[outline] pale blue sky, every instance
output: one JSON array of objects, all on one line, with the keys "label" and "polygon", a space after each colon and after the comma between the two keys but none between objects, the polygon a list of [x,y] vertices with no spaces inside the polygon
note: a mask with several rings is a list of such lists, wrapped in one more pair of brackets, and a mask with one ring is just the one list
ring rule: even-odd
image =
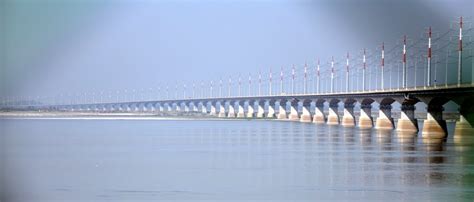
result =
[{"label": "pale blue sky", "polygon": [[444,32],[459,15],[469,16],[474,12],[474,2],[469,0],[401,1],[377,0],[351,1],[347,0],[325,1],[198,1],[161,1],[143,0],[139,1],[125,0],[118,1],[68,0],[7,0],[0,3],[0,25],[1,95],[51,95],[69,92],[88,92],[106,90],[135,89],[154,87],[168,83],[172,87],[177,82],[208,81],[239,74],[246,75],[271,68],[279,70],[281,66],[288,68],[293,64],[301,65],[306,61],[313,64],[317,57],[327,61],[332,55],[343,58],[347,51],[356,52],[365,47],[373,50],[383,41],[394,44],[404,34],[419,37],[429,25]]}]

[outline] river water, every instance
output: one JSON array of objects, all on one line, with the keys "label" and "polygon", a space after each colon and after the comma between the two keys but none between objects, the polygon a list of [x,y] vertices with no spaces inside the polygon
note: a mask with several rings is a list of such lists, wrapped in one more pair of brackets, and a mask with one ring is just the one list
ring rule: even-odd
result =
[{"label": "river water", "polygon": [[[351,128],[284,121],[246,120],[225,121],[213,120],[82,120],[4,119],[0,121],[1,137],[1,201],[198,201],[261,201],[370,200],[410,200],[455,201],[472,200],[474,196],[474,145],[466,142],[460,143],[451,136],[444,143],[424,141],[420,135],[413,137],[403,137],[393,132],[381,132]],[[449,130],[454,130],[451,124]]]}]

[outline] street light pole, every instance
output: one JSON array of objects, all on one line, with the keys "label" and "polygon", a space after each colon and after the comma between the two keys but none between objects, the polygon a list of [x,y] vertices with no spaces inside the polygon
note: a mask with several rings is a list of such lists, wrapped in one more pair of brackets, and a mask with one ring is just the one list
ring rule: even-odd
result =
[{"label": "street light pole", "polygon": [[320,94],[320,60],[318,57],[317,66],[317,94]]},{"label": "street light pole", "polygon": [[366,79],[365,81],[366,69],[366,50],[364,47],[363,54],[363,65],[362,80],[362,91],[365,91],[366,87],[365,86]]},{"label": "street light pole", "polygon": [[304,80],[303,93],[306,94],[307,92],[307,64],[305,61],[304,72]]},{"label": "street light pole", "polygon": [[458,59],[458,77],[457,86],[460,87],[462,82],[462,37],[463,19],[461,15],[459,26],[460,26],[459,33],[459,42]]},{"label": "street light pole", "polygon": [[345,78],[346,82],[346,90],[345,88],[346,94],[349,90],[349,52],[347,52],[346,59],[346,80]]},{"label": "street light pole", "polygon": [[381,59],[381,90],[385,89],[384,88],[384,43],[382,43]]},{"label": "street light pole", "polygon": [[402,82],[402,87],[406,89],[407,89],[407,73],[406,56],[406,35],[404,35],[403,44],[404,42],[403,47],[403,65]]},{"label": "street light pole", "polygon": [[281,67],[280,76],[280,95],[283,94],[283,67]]},{"label": "street light pole", "polygon": [[272,70],[270,67],[269,80],[269,95],[272,95]]},{"label": "street light pole", "polygon": [[292,75],[291,88],[292,94],[294,94],[295,86],[294,87],[295,73],[295,66],[293,63],[292,70]]},{"label": "street light pole", "polygon": [[428,50],[427,73],[426,84],[429,88],[431,85],[431,59],[432,55],[431,48],[431,42],[432,34],[431,27],[429,27],[428,38]]},{"label": "street light pole", "polygon": [[330,88],[332,94],[334,91],[334,57],[332,57],[331,64],[331,81]]}]

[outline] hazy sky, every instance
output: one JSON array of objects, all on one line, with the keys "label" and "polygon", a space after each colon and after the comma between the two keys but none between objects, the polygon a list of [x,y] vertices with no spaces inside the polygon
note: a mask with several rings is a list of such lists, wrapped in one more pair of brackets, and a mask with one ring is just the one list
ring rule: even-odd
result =
[{"label": "hazy sky", "polygon": [[319,57],[323,60],[329,60],[331,56],[343,57],[347,51],[358,52],[364,47],[377,48],[381,42],[394,43],[404,34],[419,37],[429,25],[444,31],[461,15],[471,17],[474,12],[474,0],[427,0],[423,1],[405,0],[398,1],[386,0],[279,1],[198,1],[172,1],[144,0],[140,1],[124,0],[120,1],[92,0],[3,0],[0,4],[0,51],[1,95],[42,95],[72,92],[147,88],[168,83],[171,87],[177,82],[208,81],[241,73],[245,75],[272,68],[278,69],[282,66],[289,68],[292,63],[301,64],[307,61],[312,62]]}]

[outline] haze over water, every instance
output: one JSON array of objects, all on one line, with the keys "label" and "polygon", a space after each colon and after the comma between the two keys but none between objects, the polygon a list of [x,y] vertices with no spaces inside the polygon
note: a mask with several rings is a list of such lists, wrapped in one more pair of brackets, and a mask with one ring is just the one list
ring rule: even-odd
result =
[{"label": "haze over water", "polygon": [[473,146],[464,140],[462,144],[452,139],[453,125],[449,125],[450,136],[444,143],[429,143],[422,140],[421,135],[413,138],[403,138],[394,131],[384,132],[332,126],[283,121],[245,120],[223,121],[189,120],[83,120],[1,119],[0,124],[2,131],[0,138],[1,166],[4,170],[1,201],[131,201],[254,201],[263,200],[276,201],[354,200],[422,200],[445,201],[470,200],[474,197],[474,157],[472,153]]}]

